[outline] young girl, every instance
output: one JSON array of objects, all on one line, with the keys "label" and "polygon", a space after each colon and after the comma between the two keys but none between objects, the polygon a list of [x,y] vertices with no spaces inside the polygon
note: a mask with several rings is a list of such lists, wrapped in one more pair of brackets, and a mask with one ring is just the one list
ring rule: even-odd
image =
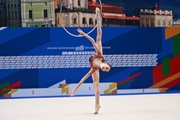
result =
[{"label": "young girl", "polygon": [[103,57],[102,42],[102,35],[101,24],[101,20],[100,9],[98,8],[96,8],[97,25],[97,36],[96,41],[95,43],[94,39],[85,33],[80,29],[77,29],[77,30],[80,34],[78,35],[82,35],[84,36],[91,41],[92,44],[96,52],[93,54],[92,55],[89,59],[90,64],[91,68],[90,70],[81,80],[71,93],[71,94],[69,95],[74,96],[77,90],[84,81],[91,75],[92,75],[93,82],[95,90],[95,110],[94,114],[98,114],[98,112],[101,106],[100,105],[100,95],[99,78],[100,78],[99,69],[100,69],[105,72],[109,72],[111,68],[111,65],[106,62],[104,56]]}]

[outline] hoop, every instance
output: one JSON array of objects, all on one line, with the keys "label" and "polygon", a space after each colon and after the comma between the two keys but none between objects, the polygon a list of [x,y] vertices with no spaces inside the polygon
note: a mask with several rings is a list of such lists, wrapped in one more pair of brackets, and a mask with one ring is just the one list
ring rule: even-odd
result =
[{"label": "hoop", "polygon": [[[97,23],[94,28],[90,31],[84,35],[76,35],[71,33],[62,25],[63,28],[66,32],[67,33],[72,36],[75,37],[82,37],[89,34],[93,31],[94,31],[95,28],[97,28]],[[61,16],[62,11],[62,7],[64,3],[65,0],[62,0],[62,2],[60,8],[60,14]],[[99,0],[100,6],[100,11],[102,15],[102,4],[101,0]],[[60,16],[60,20],[62,19]]]}]

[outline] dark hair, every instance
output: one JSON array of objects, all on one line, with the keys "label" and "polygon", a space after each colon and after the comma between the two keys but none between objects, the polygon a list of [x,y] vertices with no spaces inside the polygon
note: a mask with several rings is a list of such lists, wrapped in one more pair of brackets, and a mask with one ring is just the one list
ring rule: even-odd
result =
[{"label": "dark hair", "polygon": [[112,65],[106,62],[107,66],[108,64],[110,68],[109,71],[105,71],[108,72],[111,70]]},{"label": "dark hair", "polygon": [[112,65],[105,61],[107,60],[103,59],[102,62],[105,63],[110,66],[110,70],[112,66]]},{"label": "dark hair", "polygon": [[111,70],[112,65],[106,62],[110,67]]}]

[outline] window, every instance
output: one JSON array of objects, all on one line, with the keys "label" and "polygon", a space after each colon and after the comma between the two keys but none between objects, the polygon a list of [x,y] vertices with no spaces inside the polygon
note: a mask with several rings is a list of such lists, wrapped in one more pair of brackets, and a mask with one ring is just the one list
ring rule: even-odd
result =
[{"label": "window", "polygon": [[7,7],[8,7],[8,10],[11,10],[10,5],[9,3]]},{"label": "window", "polygon": [[73,24],[78,24],[76,23],[77,19],[75,17],[73,20]]},{"label": "window", "polygon": [[168,25],[171,25],[171,21],[168,21]]},{"label": "window", "polygon": [[151,26],[154,26],[154,20],[152,18],[151,22]]},{"label": "window", "polygon": [[165,25],[165,21],[163,21],[163,25]]},{"label": "window", "polygon": [[146,19],[146,25],[149,26],[149,19]]},{"label": "window", "polygon": [[0,20],[2,17],[2,10],[0,8]]},{"label": "window", "polygon": [[18,19],[18,14],[16,10],[15,13],[15,19]]},{"label": "window", "polygon": [[47,9],[45,9],[44,8],[43,13],[44,16],[42,17],[47,18],[48,18],[48,13]]},{"label": "window", "polygon": [[11,4],[11,9],[13,9],[13,4]]},{"label": "window", "polygon": [[32,19],[33,18],[32,14],[32,10],[29,10],[29,19]]},{"label": "window", "polygon": [[12,12],[8,11],[8,18],[11,19],[11,13]]},{"label": "window", "polygon": [[86,24],[86,18],[83,18],[82,20],[82,24]]},{"label": "window", "polygon": [[92,25],[93,25],[93,21],[91,17],[89,20],[89,24]]},{"label": "window", "polygon": [[78,6],[81,6],[81,2],[82,1],[78,0]]},{"label": "window", "polygon": [[14,19],[14,12],[12,10],[12,14],[10,15],[12,15],[12,19]]},{"label": "window", "polygon": [[18,19],[21,19],[21,11],[18,11]]}]

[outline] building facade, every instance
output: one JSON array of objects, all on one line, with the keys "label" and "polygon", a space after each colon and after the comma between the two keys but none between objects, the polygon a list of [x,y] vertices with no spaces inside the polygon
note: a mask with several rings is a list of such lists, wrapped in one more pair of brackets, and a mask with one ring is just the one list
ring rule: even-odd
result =
[{"label": "building facade", "polygon": [[[63,5],[63,7],[60,15],[60,9],[59,7],[56,11],[56,26],[61,26],[78,27],[76,26],[81,27],[91,27],[95,26],[97,22],[96,23],[96,19],[94,11],[92,11],[88,10],[88,0],[68,0],[68,1],[66,0]],[[60,0],[60,2],[61,4],[63,0]]]},{"label": "building facade", "polygon": [[171,10],[167,11],[169,10],[164,10],[160,9],[157,5],[152,9],[141,9],[140,12],[140,26],[143,27],[165,27],[172,26],[173,24],[173,15]]},{"label": "building facade", "polygon": [[0,0],[0,26],[7,26],[6,20],[7,22],[6,17],[6,6],[5,2],[7,1],[4,0]]},{"label": "building facade", "polygon": [[21,13],[22,17],[21,21],[22,23],[22,27],[50,27],[55,25],[55,19],[54,4],[54,0],[21,0]]},{"label": "building facade", "polygon": [[21,1],[19,0],[6,0],[5,5],[6,3],[6,21],[7,19],[6,23],[7,21],[7,26],[12,27],[20,27],[21,25]]},{"label": "building facade", "polygon": [[[100,4],[95,0],[68,0],[64,1],[61,13],[61,16],[60,13],[60,8],[57,9],[56,14],[56,25],[59,26],[63,26],[78,27],[76,26],[85,27],[93,27],[95,26],[97,22],[95,14],[95,11],[96,7],[100,7]],[[140,18],[136,16],[126,16],[126,15],[123,11],[122,7],[105,4],[102,4],[102,26],[140,26]],[[60,3],[61,4],[63,0],[61,0]]]},{"label": "building facade", "polygon": [[173,26],[176,27],[180,27],[180,18],[178,18],[173,21]]},{"label": "building facade", "polygon": [[55,13],[54,4],[54,0],[0,0],[0,26],[17,27],[47,27],[54,26],[55,24]]},{"label": "building facade", "polygon": [[[140,18],[137,16],[127,16],[124,12],[122,7],[118,6],[111,5],[107,4],[102,4],[102,25],[105,26],[117,26],[115,27],[120,26],[140,26]],[[88,5],[89,5],[89,9],[93,11],[95,11],[96,7],[101,7],[100,2],[99,4],[98,0],[89,0]]]},{"label": "building facade", "polygon": [[126,15],[130,16],[135,15],[135,16],[139,16],[139,10],[141,9],[150,8],[155,5],[156,2],[160,8],[166,10],[172,10],[173,12],[174,19],[175,18],[180,18],[180,0],[101,0],[101,2],[105,4],[109,4],[123,7],[123,9],[126,14]]}]

